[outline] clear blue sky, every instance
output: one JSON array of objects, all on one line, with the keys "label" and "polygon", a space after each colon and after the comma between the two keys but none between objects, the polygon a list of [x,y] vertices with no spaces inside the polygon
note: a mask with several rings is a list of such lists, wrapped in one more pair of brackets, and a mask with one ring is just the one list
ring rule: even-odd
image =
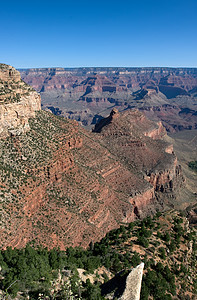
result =
[{"label": "clear blue sky", "polygon": [[0,46],[0,62],[10,64],[17,68],[40,67],[69,67],[92,66],[179,66],[197,67],[197,0],[132,0],[128,1],[122,0],[116,1],[90,0],[41,1],[21,1],[1,1],[0,14],[1,41]]}]

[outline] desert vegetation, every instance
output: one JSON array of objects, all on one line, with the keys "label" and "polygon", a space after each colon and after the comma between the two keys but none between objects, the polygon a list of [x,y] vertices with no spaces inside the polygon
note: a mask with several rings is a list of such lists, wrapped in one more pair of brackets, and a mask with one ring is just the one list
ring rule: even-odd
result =
[{"label": "desert vegetation", "polygon": [[1,295],[5,295],[14,298],[18,295],[19,299],[24,299],[28,296],[32,299],[107,299],[111,297],[118,298],[121,294],[121,288],[120,284],[124,286],[124,281],[130,269],[136,266],[142,261],[145,263],[145,267],[141,292],[141,300],[152,299],[194,299],[197,292],[196,271],[196,253],[197,249],[196,240],[196,232],[190,228],[187,219],[179,213],[172,211],[164,213],[158,213],[154,218],[148,217],[141,221],[136,221],[127,225],[121,225],[118,229],[110,231],[100,242],[95,243],[90,243],[89,247],[85,249],[78,247],[74,248],[70,247],[63,251],[56,249],[50,250],[34,245],[34,240],[23,249],[13,249],[9,247],[5,250],[1,250],[0,255],[0,283]]},{"label": "desert vegetation", "polygon": [[188,163],[189,168],[190,168],[196,172],[197,172],[197,161],[192,161]]},{"label": "desert vegetation", "polygon": [[35,92],[35,90],[24,82],[24,81],[21,80],[20,82],[10,81],[4,81],[0,80],[0,104],[4,103],[5,104],[20,102],[21,98],[22,97],[29,96],[30,94],[30,92]]}]

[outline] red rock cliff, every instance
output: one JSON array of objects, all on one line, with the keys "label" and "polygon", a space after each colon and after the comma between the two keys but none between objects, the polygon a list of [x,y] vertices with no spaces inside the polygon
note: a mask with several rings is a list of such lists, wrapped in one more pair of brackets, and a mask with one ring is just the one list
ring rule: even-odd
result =
[{"label": "red rock cliff", "polygon": [[[167,192],[161,189],[162,184],[172,186],[175,176],[179,175],[176,171],[176,158],[174,154],[166,153],[167,144],[161,139],[157,140],[147,136],[146,132],[157,130],[157,137],[159,137],[158,125],[146,119],[143,114],[138,111],[129,111],[121,113],[114,109],[108,118],[95,128],[95,132],[91,133],[80,127],[76,121],[65,120],[43,111],[35,112],[33,104],[20,101],[16,103],[12,101],[6,105],[24,104],[24,113],[27,109],[29,129],[26,133],[12,134],[6,139],[0,139],[0,179],[1,189],[0,193],[2,216],[0,223],[1,246],[23,247],[27,242],[31,242],[49,247],[59,247],[63,249],[70,245],[80,245],[86,247],[92,241],[96,241],[103,237],[109,230],[116,228],[123,222],[130,222],[137,218],[141,218],[163,208],[162,196],[158,201],[157,194]],[[36,103],[35,107],[39,108]]]}]

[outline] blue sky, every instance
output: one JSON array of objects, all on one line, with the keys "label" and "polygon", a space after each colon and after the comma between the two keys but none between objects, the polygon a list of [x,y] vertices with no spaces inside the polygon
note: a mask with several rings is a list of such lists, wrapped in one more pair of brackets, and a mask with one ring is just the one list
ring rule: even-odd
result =
[{"label": "blue sky", "polygon": [[189,0],[185,1],[179,0],[158,0],[102,1],[77,0],[69,1],[44,1],[30,1],[2,1],[0,8],[0,25],[1,31],[0,62],[12,65],[17,68],[40,67],[60,67],[113,66],[168,66],[177,67],[182,66],[197,67],[197,0]]}]

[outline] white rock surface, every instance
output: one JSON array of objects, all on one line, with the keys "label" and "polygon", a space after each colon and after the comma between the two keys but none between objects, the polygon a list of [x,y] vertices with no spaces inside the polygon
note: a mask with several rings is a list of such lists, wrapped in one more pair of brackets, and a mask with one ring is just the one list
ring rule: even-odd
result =
[{"label": "white rock surface", "polygon": [[139,265],[130,272],[126,280],[126,287],[123,294],[119,299],[120,300],[139,300],[140,298],[140,294],[142,278],[143,275],[144,263],[142,263]]}]

